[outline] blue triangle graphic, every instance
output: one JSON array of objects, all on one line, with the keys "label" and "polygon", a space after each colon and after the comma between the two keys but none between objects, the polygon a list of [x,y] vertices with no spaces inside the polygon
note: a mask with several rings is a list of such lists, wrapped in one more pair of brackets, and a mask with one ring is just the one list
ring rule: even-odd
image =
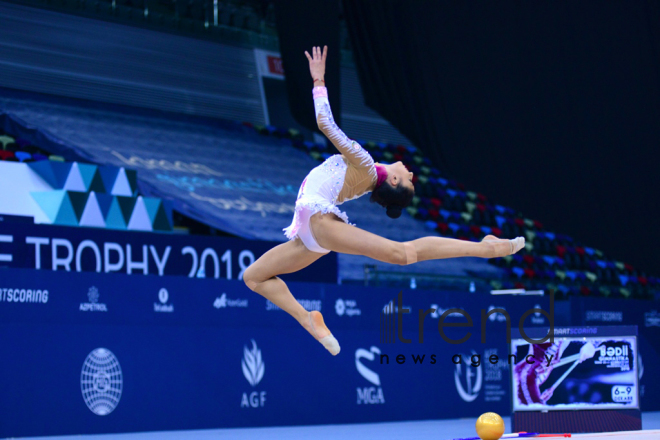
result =
[{"label": "blue triangle graphic", "polygon": [[74,162],[71,167],[68,175],[66,180],[64,184],[64,189],[71,191],[86,192],[87,189],[85,185],[77,162]]},{"label": "blue triangle graphic", "polygon": [[37,192],[30,192],[33,198],[51,222],[54,222],[56,218],[63,200],[66,196],[66,192],[62,190],[53,190],[55,191]]},{"label": "blue triangle graphic", "polygon": [[133,193],[128,180],[125,169],[122,167],[120,169],[114,184],[112,188],[111,194],[117,196],[123,196],[132,197]]},{"label": "blue triangle graphic", "polygon": [[79,221],[80,226],[86,226],[106,228],[106,224],[101,209],[97,200],[95,192],[91,192],[88,199],[84,210],[81,216],[80,223]]},{"label": "blue triangle graphic", "polygon": [[143,198],[139,196],[136,203],[127,227],[130,231],[131,230],[153,231],[152,222],[146,208]]}]

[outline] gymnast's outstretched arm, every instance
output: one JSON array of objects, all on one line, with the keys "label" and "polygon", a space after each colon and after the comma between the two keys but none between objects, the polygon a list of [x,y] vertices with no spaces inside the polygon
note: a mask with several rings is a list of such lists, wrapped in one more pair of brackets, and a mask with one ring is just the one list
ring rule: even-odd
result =
[{"label": "gymnast's outstretched arm", "polygon": [[337,125],[333,117],[329,102],[324,80],[325,68],[325,62],[327,55],[327,46],[325,46],[322,53],[319,47],[313,47],[313,56],[310,56],[308,52],[305,53],[310,63],[310,72],[314,81],[314,86],[313,93],[317,123],[319,128],[347,160],[354,166],[360,168],[370,168],[374,166],[374,160],[367,151],[357,142],[348,138],[344,132]]}]

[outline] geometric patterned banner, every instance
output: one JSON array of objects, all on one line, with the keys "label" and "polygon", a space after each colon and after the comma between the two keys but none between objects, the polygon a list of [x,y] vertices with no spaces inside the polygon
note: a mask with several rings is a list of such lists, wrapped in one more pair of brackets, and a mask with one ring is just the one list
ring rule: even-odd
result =
[{"label": "geometric patterned banner", "polygon": [[40,192],[31,192],[32,197],[53,224],[71,226],[81,226],[123,230],[156,231],[171,231],[172,227],[168,216],[161,200],[156,198],[113,196],[92,191],[91,193],[61,190]]},{"label": "geometric patterned banner", "polygon": [[81,226],[124,230],[157,231],[172,231],[171,223],[161,199],[137,196],[137,173],[133,170],[128,170],[122,167],[100,166],[75,162],[71,163],[50,161],[29,162],[30,167],[49,184],[53,187],[54,191],[32,192],[31,195],[54,225]]},{"label": "geometric patterned banner", "polygon": [[103,166],[73,162],[38,161],[27,163],[30,167],[55,189],[62,189],[67,191],[106,193],[119,196],[133,197],[137,195],[137,174],[135,170],[128,170],[122,167]]}]

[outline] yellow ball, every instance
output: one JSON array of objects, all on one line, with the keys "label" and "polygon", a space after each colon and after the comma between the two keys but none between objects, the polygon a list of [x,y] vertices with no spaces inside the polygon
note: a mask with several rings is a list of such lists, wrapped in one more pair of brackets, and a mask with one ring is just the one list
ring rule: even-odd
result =
[{"label": "yellow ball", "polygon": [[498,440],[504,434],[505,426],[503,419],[497,414],[492,412],[482,414],[477,420],[476,427],[477,435],[483,440]]}]

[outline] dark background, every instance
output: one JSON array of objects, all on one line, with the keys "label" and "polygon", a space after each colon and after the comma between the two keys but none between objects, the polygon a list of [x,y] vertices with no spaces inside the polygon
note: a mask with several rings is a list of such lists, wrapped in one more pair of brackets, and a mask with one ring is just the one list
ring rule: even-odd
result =
[{"label": "dark background", "polygon": [[310,97],[313,84],[308,61],[304,54],[305,50],[311,55],[313,46],[328,46],[325,81],[328,88],[329,100],[333,109],[333,116],[337,124],[341,126],[340,79],[340,51],[339,28],[340,2],[336,0],[311,1],[307,0],[274,0],[281,57],[286,75],[286,84],[291,113],[302,126],[318,132],[313,101]]},{"label": "dark background", "polygon": [[344,0],[343,7],[367,104],[379,112],[434,160],[445,174],[490,197],[493,202],[520,209],[525,216],[542,221],[547,230],[569,234],[586,245],[602,249],[609,257],[628,262],[639,269],[657,272],[659,239],[655,229],[657,209],[659,125],[659,65],[660,5],[654,1],[603,2],[599,1],[556,1],[471,3],[458,1]]}]

